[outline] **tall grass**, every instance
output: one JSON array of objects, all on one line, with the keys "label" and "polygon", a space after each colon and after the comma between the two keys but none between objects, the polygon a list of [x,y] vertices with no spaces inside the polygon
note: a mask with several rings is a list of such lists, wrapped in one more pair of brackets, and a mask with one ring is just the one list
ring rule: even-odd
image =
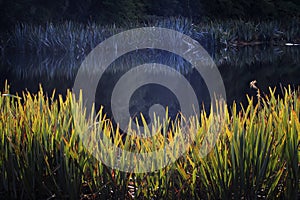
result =
[{"label": "tall grass", "polygon": [[216,45],[234,46],[241,45],[254,45],[262,43],[281,45],[287,42],[296,43],[300,43],[300,26],[299,19],[295,18],[287,22],[278,20],[268,21],[257,21],[259,22],[240,20],[219,20],[208,22],[204,22],[197,24],[196,30],[212,35]]},{"label": "tall grass", "polygon": [[[200,199],[273,199],[277,198],[294,199],[299,198],[299,163],[300,103],[299,90],[292,91],[290,87],[284,88],[283,97],[276,96],[274,90],[270,90],[268,95],[258,98],[258,103],[254,103],[253,97],[248,99],[249,105],[238,111],[235,102],[230,108],[224,103],[219,104],[218,111],[223,113],[224,118],[219,118],[212,113],[208,115],[204,110],[200,116],[200,120],[194,120],[190,125],[189,130],[196,133],[195,142],[189,147],[187,152],[175,162],[164,168],[151,173],[144,173],[138,174],[121,172],[107,167],[93,157],[82,144],[78,134],[92,125],[97,126],[106,136],[114,136],[114,144],[124,149],[139,151],[150,151],[149,141],[130,137],[122,141],[120,132],[109,123],[101,109],[97,116],[86,118],[82,102],[70,92],[63,98],[46,97],[41,88],[37,95],[25,93],[20,97],[10,94],[8,85],[0,95],[0,194],[2,198],[19,199],[125,199],[184,199],[189,198]],[[202,156],[200,146],[205,142],[204,137],[216,121],[223,125],[218,128],[220,135],[212,151],[205,157]],[[160,139],[172,142],[173,135],[180,133],[180,128],[171,125],[168,136]],[[161,143],[157,142],[155,147],[160,147]],[[164,125],[155,120],[156,125]]]},{"label": "tall grass", "polygon": [[126,27],[118,27],[114,25],[101,26],[94,22],[84,24],[68,21],[61,23],[55,23],[49,22],[44,25],[34,25],[22,23],[16,25],[9,36],[9,42],[8,46],[14,49],[22,52],[29,51],[40,53],[43,52],[71,52],[77,55],[83,55],[87,53],[107,38],[116,34],[122,31],[145,26],[154,26],[168,28],[175,30],[188,35],[196,39],[198,39],[202,37],[201,33],[196,32],[192,23],[188,19],[182,18],[168,18],[157,21],[137,24],[132,24],[128,23]]},{"label": "tall grass", "polygon": [[285,22],[277,20],[271,21],[262,21],[258,22],[241,20],[225,20],[201,21],[195,24],[192,21],[182,17],[173,17],[146,21],[142,23],[130,23],[124,24],[121,28],[114,25],[101,26],[94,22],[84,24],[68,21],[61,23],[55,23],[49,22],[44,25],[36,25],[21,23],[16,25],[5,37],[1,38],[0,43],[2,53],[7,49],[14,49],[23,52],[30,51],[39,53],[44,52],[71,52],[77,55],[82,55],[86,54],[90,51],[97,45],[108,37],[123,31],[138,27],[153,26],[168,28],[178,31],[187,35],[198,41],[206,48],[213,48],[213,46],[220,46],[253,45],[263,43],[272,44],[299,43],[300,41],[300,25],[298,17]]}]

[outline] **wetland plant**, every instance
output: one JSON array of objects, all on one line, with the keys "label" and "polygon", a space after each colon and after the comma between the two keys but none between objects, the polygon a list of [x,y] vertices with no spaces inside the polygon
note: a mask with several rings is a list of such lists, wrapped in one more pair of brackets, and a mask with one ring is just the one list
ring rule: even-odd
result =
[{"label": "wetland plant", "polygon": [[[247,106],[238,111],[235,103],[229,107],[226,103],[219,102],[217,111],[223,113],[223,119],[212,113],[208,115],[203,109],[200,116],[200,120],[192,120],[188,130],[196,133],[195,140],[187,149],[186,153],[175,162],[164,168],[151,173],[126,173],[106,167],[101,161],[95,159],[82,143],[78,134],[92,125],[97,126],[103,135],[113,136],[115,145],[130,151],[147,152],[162,147],[164,141],[171,143],[174,139],[173,135],[181,134],[181,129],[174,124],[170,127],[168,137],[158,136],[155,140],[139,139],[132,136],[123,140],[118,128],[112,126],[110,121],[100,109],[97,115],[86,118],[81,98],[76,98],[70,91],[65,98],[61,96],[56,99],[44,95],[42,89],[36,94],[24,93],[20,98],[10,94],[8,85],[0,95],[0,192],[2,197],[13,199],[94,199],[98,198],[113,199],[130,199],[134,198],[159,199],[184,199],[188,198],[215,199],[272,199],[276,198],[295,199],[299,198],[299,161],[300,105],[299,90],[293,90],[289,87],[283,89],[283,97],[275,96],[275,90],[270,89],[268,95],[260,96],[258,103],[254,103],[254,99],[249,97]],[[204,136],[210,131],[209,126],[216,123],[216,119],[219,125],[218,130],[220,134],[216,144],[208,155],[203,157],[200,148],[204,141]],[[165,126],[158,121],[154,121],[155,126]],[[97,144],[89,144],[96,148]]]}]

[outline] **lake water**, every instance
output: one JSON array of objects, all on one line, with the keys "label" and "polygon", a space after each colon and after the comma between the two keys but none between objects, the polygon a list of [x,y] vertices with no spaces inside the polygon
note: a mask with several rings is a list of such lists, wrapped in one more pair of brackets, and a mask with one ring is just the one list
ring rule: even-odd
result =
[{"label": "lake water", "polygon": [[[257,85],[263,92],[268,93],[268,87],[277,87],[277,92],[281,95],[280,86],[286,86],[290,83],[292,87],[298,87],[300,84],[300,47],[296,46],[269,46],[260,45],[256,46],[250,46],[214,49],[209,47],[207,50],[219,69],[225,86],[227,98],[227,102],[231,105],[233,101],[240,102],[246,105],[246,93],[252,96],[256,95],[256,91],[248,86],[252,80],[257,80]],[[0,85],[3,89],[5,80],[9,81],[11,93],[20,93],[25,90],[35,93],[39,90],[39,84],[41,84],[45,92],[50,95],[55,88],[57,94],[65,94],[67,90],[72,88],[79,68],[81,63],[84,59],[86,55],[79,55],[58,53],[54,54],[47,54],[17,53],[12,51],[4,53],[0,60]],[[146,49],[124,55],[111,65],[106,71],[99,82],[96,97],[97,106],[104,105],[107,113],[111,116],[110,100],[113,88],[122,75],[133,67],[144,63],[155,62],[171,66],[183,75],[190,83],[195,91],[199,102],[203,102],[207,108],[210,102],[208,90],[200,74],[194,69],[183,59],[170,53],[158,50],[152,50]],[[177,100],[173,93],[166,88],[155,84],[150,84],[142,87],[135,91],[130,101],[130,114],[133,116],[140,112],[145,114],[153,104],[160,104],[164,106],[169,106],[171,115],[174,115],[180,108]],[[149,69],[149,73],[157,73],[156,69]]]}]

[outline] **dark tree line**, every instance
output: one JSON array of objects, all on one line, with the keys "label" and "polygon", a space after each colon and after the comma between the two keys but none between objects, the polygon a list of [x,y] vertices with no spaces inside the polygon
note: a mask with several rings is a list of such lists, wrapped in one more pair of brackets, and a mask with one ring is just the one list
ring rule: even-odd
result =
[{"label": "dark tree line", "polygon": [[1,27],[8,27],[18,22],[42,23],[47,21],[66,20],[83,21],[94,20],[101,24],[116,23],[120,23],[125,21],[142,20],[155,16],[181,16],[199,19],[203,17],[214,18],[279,18],[291,16],[299,16],[300,10],[300,0],[180,0],[92,0],[0,0],[0,21]]}]

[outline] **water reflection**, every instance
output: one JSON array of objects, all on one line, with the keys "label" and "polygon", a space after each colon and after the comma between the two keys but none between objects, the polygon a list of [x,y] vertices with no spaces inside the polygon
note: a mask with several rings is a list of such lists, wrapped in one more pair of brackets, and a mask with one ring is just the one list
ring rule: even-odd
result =
[{"label": "water reflection", "polygon": [[[255,92],[249,88],[249,82],[256,79],[260,88],[267,93],[268,86],[274,87],[275,86],[291,84],[296,86],[300,85],[300,48],[295,46],[272,46],[274,47],[259,45],[261,46],[252,46],[238,47],[226,49],[220,49],[210,53],[221,73],[226,89],[228,103],[232,103],[233,99],[239,102],[246,102],[245,93],[255,95]],[[11,52],[6,54],[1,58],[0,77],[0,82],[2,89],[7,78],[11,86],[11,91],[20,93],[22,90],[26,89],[32,92],[37,92],[40,82],[47,93],[52,93],[53,88],[59,93],[64,94],[68,88],[72,88],[76,75],[78,69],[85,56],[84,55],[64,54],[41,54],[37,55],[27,54],[16,54]],[[97,99],[102,99],[101,104],[107,104],[111,94],[110,92],[118,79],[131,68],[143,63],[156,62],[171,66],[183,75],[190,81],[194,89],[200,93],[199,100],[207,101],[206,93],[207,88],[200,75],[182,58],[168,52],[157,50],[146,49],[135,52],[131,52],[118,59],[106,70],[106,74],[98,84],[99,89],[96,95]],[[144,89],[144,92],[140,91],[136,93],[136,97],[132,98],[132,102],[136,102],[144,100],[151,99],[153,89]],[[148,69],[153,73],[161,73],[160,69]],[[176,101],[170,101],[172,105],[177,106]],[[139,108],[133,109],[131,111],[133,114]],[[88,70],[86,75],[94,73]],[[160,91],[160,89],[155,89],[155,91]],[[144,104],[147,109],[148,104]]]}]

